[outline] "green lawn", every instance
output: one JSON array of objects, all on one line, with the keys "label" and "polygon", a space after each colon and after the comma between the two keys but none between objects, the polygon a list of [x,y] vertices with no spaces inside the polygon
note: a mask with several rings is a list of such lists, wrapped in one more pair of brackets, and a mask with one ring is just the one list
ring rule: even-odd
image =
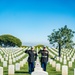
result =
[{"label": "green lawn", "polygon": [[[22,67],[20,71],[16,71],[15,74],[16,75],[31,75],[29,74],[28,73],[28,64],[27,63],[23,66],[25,67]],[[51,68],[53,67],[48,63],[47,68],[48,75],[62,75],[61,72],[60,70],[60,72],[56,72],[55,68]],[[69,72],[68,75],[74,75],[73,71],[74,72],[75,63],[74,61],[73,66],[72,68],[69,68]],[[4,75],[8,75],[8,68],[4,68]]]}]

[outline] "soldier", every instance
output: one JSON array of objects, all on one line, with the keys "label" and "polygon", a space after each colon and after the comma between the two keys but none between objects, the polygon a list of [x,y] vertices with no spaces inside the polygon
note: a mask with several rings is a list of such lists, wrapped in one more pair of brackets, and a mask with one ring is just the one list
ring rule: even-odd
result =
[{"label": "soldier", "polygon": [[35,61],[37,57],[37,53],[35,52],[33,47],[31,47],[31,50],[26,50],[25,53],[27,53],[29,55],[28,60],[29,72],[30,75],[34,70]]},{"label": "soldier", "polygon": [[49,53],[46,49],[46,47],[43,47],[43,50],[39,50],[41,51],[37,52],[41,54],[41,60],[40,58],[41,64],[41,66],[45,72],[46,70],[47,63],[48,61]]}]

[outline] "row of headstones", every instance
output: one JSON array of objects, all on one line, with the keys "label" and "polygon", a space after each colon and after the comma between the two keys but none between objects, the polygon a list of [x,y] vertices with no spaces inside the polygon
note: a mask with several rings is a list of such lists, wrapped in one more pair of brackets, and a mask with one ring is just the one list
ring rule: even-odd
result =
[{"label": "row of headstones", "polygon": [[[57,73],[58,72],[61,71],[61,66],[62,68],[62,75],[68,75],[68,68],[71,67],[72,67],[72,61],[71,63],[70,61],[68,66],[66,65],[62,65],[59,63],[55,63],[57,62],[49,58],[49,62],[51,66],[52,64],[52,67],[56,68]],[[75,68],[74,70],[74,75],[75,75]]]},{"label": "row of headstones", "polygon": [[62,56],[62,57],[65,56],[71,58],[72,58],[73,55],[75,51],[73,48],[73,50],[71,49],[72,50],[67,49],[63,49]]},{"label": "row of headstones", "polygon": [[[8,51],[8,53],[9,53],[11,49],[11,53],[9,54],[4,54],[4,58],[7,56],[9,56],[9,60],[12,56],[12,58],[17,56],[24,52],[25,49],[28,49],[26,48],[24,49],[20,48],[17,49],[16,47],[16,49],[12,48],[13,49],[9,48],[5,49],[7,48],[4,49],[4,47],[1,52],[5,52],[4,53]],[[8,49],[8,50],[7,51],[7,49]]]},{"label": "row of headstones", "polygon": [[[22,59],[24,60],[21,60],[19,65],[22,67],[23,64],[25,63],[26,59]],[[3,61],[3,67],[7,67],[7,61]],[[11,59],[9,62],[10,66],[11,65],[13,64]],[[22,64],[22,65],[21,66],[21,64]]]},{"label": "row of headstones", "polygon": [[[64,60],[61,56],[60,58],[58,57],[57,56],[56,60],[61,62],[62,63],[66,65],[68,64],[68,67],[72,67],[72,63],[74,62],[75,58],[75,53],[72,59],[71,57],[71,61],[69,57],[68,56],[66,60],[66,56],[64,56]],[[53,65],[55,62],[55,60],[53,64],[52,60],[53,59],[49,60],[52,62]],[[69,62],[69,60],[70,60],[70,61]]]},{"label": "row of headstones", "polygon": [[[20,71],[20,68],[23,67],[23,66],[27,60],[23,59],[21,62],[21,59],[19,63],[15,63],[15,70],[18,71],[16,70]],[[4,61],[4,57],[3,59],[2,57],[3,67],[7,67],[7,65],[8,61]],[[9,59],[10,57],[9,62],[9,64],[12,64],[12,60],[10,56]],[[24,53],[25,54],[21,54],[19,57],[20,60],[22,56],[26,54]],[[14,58],[13,57],[13,62],[16,62]],[[9,71],[8,69],[8,74],[10,74],[10,70]],[[8,65],[9,69],[11,68],[9,67],[12,65]],[[21,56],[21,57],[20,58],[20,56]],[[12,70],[12,72],[13,72],[13,71]],[[0,73],[0,75],[1,75],[1,74]]]},{"label": "row of headstones", "polygon": [[[20,59],[26,54],[24,53],[20,55],[16,57],[15,58],[13,54],[13,58],[12,56],[7,57],[9,56],[5,56],[3,58],[1,54],[0,56],[1,62],[6,61],[8,61],[10,65],[11,64],[13,63],[11,62],[15,62]],[[4,59],[5,57],[5,61]],[[9,58],[9,62],[8,60]]]},{"label": "row of headstones", "polygon": [[66,63],[70,61],[74,62],[75,58],[75,53],[74,56],[71,58],[64,56],[64,58],[60,57],[61,58],[57,57],[56,56],[56,60],[59,61],[64,64],[68,64]]},{"label": "row of headstones", "polygon": [[[63,59],[64,55],[70,58],[72,57],[75,51],[74,49],[72,50],[66,49],[62,49],[61,52],[61,56]],[[58,52],[56,51],[57,50],[49,47],[47,48],[54,53],[54,55],[51,53],[50,52],[51,56],[55,57],[53,56],[56,55],[58,56]]]},{"label": "row of headstones", "polygon": [[17,52],[15,51],[19,51],[23,49],[21,48],[16,48],[12,47],[14,48],[0,48],[1,52],[8,56],[8,55],[12,55],[10,54]]},{"label": "row of headstones", "polygon": [[[11,49],[10,47],[8,50],[5,48],[1,48],[2,52],[4,53],[4,57],[3,58],[10,56],[9,57],[11,56],[7,54],[9,53]],[[5,52],[9,52],[7,53]],[[8,51],[6,51],[6,50],[7,50]],[[11,54],[12,53],[10,53],[10,54]]]},{"label": "row of headstones", "polygon": [[48,49],[52,51],[54,54],[58,55],[58,52],[57,52],[51,48],[49,46]]},{"label": "row of headstones", "polygon": [[20,50],[21,52],[23,48],[0,48],[2,51],[3,52],[6,54],[10,54],[9,55],[13,53],[16,54],[14,53],[19,53]]},{"label": "row of headstones", "polygon": [[[2,51],[6,54],[3,56],[12,56],[13,58],[13,55],[16,56],[20,54],[22,52],[24,51],[22,49],[24,48],[14,48],[16,49],[12,48],[13,49],[9,48],[5,49],[7,48],[4,49],[3,47]],[[5,53],[8,52],[7,54]],[[10,54],[10,52],[11,52],[11,53]]]},{"label": "row of headstones", "polygon": [[[58,61],[62,62],[63,59],[63,64],[67,64],[67,60],[70,62],[68,63],[68,66],[67,65],[65,66],[65,65],[62,65],[62,75],[68,75],[68,66],[70,67],[72,67],[72,62],[74,62],[75,58],[74,50],[72,52],[71,51],[69,53],[70,54],[70,57],[64,56],[64,61],[63,58],[62,57],[59,58],[59,57],[56,58]],[[56,64],[56,62],[55,61],[52,62],[52,61],[49,63],[52,64],[52,67],[56,67],[56,71],[60,71],[60,67],[61,67],[60,65],[62,64],[58,63]],[[70,59],[71,58],[71,61],[69,61]],[[57,53],[55,52],[55,53]],[[68,58],[66,59],[66,58]],[[52,51],[52,50],[51,50]],[[54,52],[54,51],[53,51]],[[72,56],[73,56],[73,57]],[[72,58],[71,57],[72,57]],[[52,59],[51,60],[52,60]],[[75,71],[74,72],[75,72]]]},{"label": "row of headstones", "polygon": [[71,48],[71,50],[67,49],[61,49],[61,53],[65,55],[65,54],[69,54],[72,50]]},{"label": "row of headstones", "polygon": [[[70,57],[66,56],[64,56],[62,57],[64,58],[60,57],[60,61],[58,56],[57,58],[56,56],[56,60],[61,62],[63,62],[63,64],[67,64],[67,61],[71,61],[74,62],[75,56],[74,51],[73,50],[70,56]],[[54,53],[53,55],[50,51],[49,53],[50,55],[54,57]],[[71,58],[72,55],[74,57]],[[73,55],[73,54],[74,54],[74,55]]]},{"label": "row of headstones", "polygon": [[[69,50],[67,53],[67,51],[62,53],[62,55],[65,55],[65,56],[70,58],[74,55],[75,51],[74,48],[73,50]],[[65,50],[64,49],[64,51],[65,51]],[[62,56],[62,57],[63,57],[64,56]]]},{"label": "row of headstones", "polygon": [[[20,70],[20,67],[24,67],[23,66],[27,60],[28,56],[27,58],[23,59],[24,60],[19,62],[21,63],[16,63],[15,66],[13,65],[9,65],[8,68],[8,75],[12,74],[13,75],[14,73],[14,67],[17,72],[18,71]],[[3,75],[3,67],[0,67],[0,75]],[[6,67],[7,67],[7,61],[3,61],[3,66]],[[11,70],[12,70],[12,71],[11,72]]]},{"label": "row of headstones", "polygon": [[53,50],[57,52],[58,52],[58,49],[57,49],[53,47],[52,48]]},{"label": "row of headstones", "polygon": [[[17,63],[14,65],[9,65],[8,68],[8,75],[14,75],[15,73],[15,71],[20,71],[20,68],[24,66],[24,65],[27,61],[28,57],[27,57],[20,62],[22,63]],[[3,67],[0,67],[0,75],[4,75],[3,72]],[[7,63],[5,61],[4,66],[7,67]]]},{"label": "row of headstones", "polygon": [[[75,50],[73,49],[74,50],[70,49],[72,50],[66,49],[62,49],[61,52],[62,55],[67,55],[67,56],[71,55],[69,56],[73,55],[73,54]],[[58,55],[58,50],[53,48],[48,47],[48,49],[52,51],[53,53],[54,51],[54,54]]]},{"label": "row of headstones", "polygon": [[[7,62],[9,58],[9,64],[11,64],[13,62],[11,61],[16,62],[16,60],[18,60],[24,56],[25,55],[24,50],[22,50],[23,52],[21,55],[17,56],[11,55],[13,56],[9,55],[11,56],[4,56],[3,58],[1,54],[0,57],[2,63],[4,60],[4,58]],[[15,53],[15,55],[16,55],[16,54]]]},{"label": "row of headstones", "polygon": [[14,63],[18,60],[22,58],[24,55],[25,57],[25,53],[23,53],[23,54],[19,56],[12,59],[11,57],[9,60],[9,61],[8,60],[8,57],[4,58],[6,59],[5,61],[3,57],[1,57],[1,62],[5,63],[3,62],[8,62],[10,63],[8,64],[10,64]]}]

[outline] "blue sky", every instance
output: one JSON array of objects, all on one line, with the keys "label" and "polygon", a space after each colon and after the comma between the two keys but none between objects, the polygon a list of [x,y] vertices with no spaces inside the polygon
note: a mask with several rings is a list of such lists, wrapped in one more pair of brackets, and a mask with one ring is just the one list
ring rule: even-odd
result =
[{"label": "blue sky", "polygon": [[[67,25],[69,29],[75,30],[75,1],[73,0],[0,0],[0,35],[5,34],[10,34],[15,36],[19,38],[20,38],[23,43],[24,44],[29,45],[34,44],[32,45],[38,44],[42,44],[49,45],[48,38],[47,36],[50,34],[51,34],[52,30],[54,29],[58,30],[56,29],[63,27],[65,25]],[[75,41],[75,36],[74,39]]]}]

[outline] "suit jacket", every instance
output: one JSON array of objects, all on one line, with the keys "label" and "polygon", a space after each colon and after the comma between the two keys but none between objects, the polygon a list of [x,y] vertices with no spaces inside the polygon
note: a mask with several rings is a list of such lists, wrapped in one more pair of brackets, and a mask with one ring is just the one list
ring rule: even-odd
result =
[{"label": "suit jacket", "polygon": [[37,53],[33,50],[26,50],[25,53],[27,53],[29,55],[28,60],[28,62],[34,62],[37,58]]}]

